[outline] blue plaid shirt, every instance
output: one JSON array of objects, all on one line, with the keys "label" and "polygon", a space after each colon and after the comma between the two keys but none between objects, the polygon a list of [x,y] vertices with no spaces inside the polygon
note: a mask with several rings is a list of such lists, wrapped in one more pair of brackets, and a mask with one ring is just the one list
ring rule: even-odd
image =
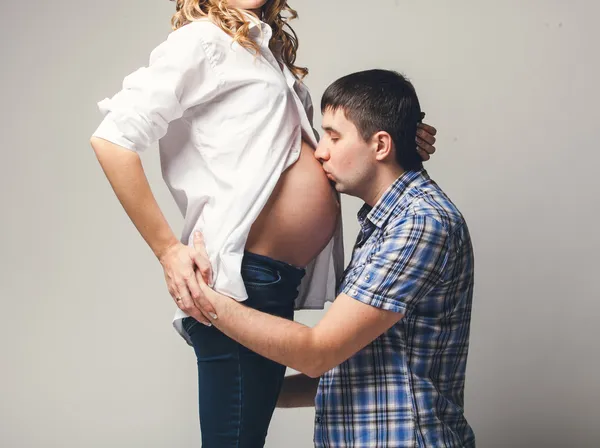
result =
[{"label": "blue plaid shirt", "polygon": [[321,378],[316,398],[315,446],[332,448],[471,447],[475,446],[474,433],[463,416],[465,373],[468,349],[474,273],[473,251],[467,226],[460,212],[434,181],[423,171],[403,173],[372,208],[365,204],[358,214],[361,230],[356,243],[351,261],[342,279],[341,292],[371,306],[404,314],[400,321],[370,344]]}]

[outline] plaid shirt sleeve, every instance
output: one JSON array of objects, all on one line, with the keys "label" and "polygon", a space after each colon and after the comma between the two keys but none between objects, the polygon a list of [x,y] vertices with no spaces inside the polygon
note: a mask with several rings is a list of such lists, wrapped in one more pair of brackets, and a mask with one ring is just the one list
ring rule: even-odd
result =
[{"label": "plaid shirt sleeve", "polygon": [[442,279],[443,273],[448,257],[448,233],[441,223],[432,217],[421,215],[412,215],[399,220],[384,231],[382,239],[371,251],[364,266],[353,275],[351,280],[344,285],[341,292],[371,306],[404,314],[408,314]]}]

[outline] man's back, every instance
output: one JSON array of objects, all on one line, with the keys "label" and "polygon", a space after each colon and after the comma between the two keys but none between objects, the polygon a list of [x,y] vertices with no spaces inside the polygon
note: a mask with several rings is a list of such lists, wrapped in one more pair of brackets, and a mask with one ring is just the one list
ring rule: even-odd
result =
[{"label": "man's back", "polygon": [[472,246],[467,226],[462,215],[441,189],[429,177],[425,171],[406,172],[392,185],[373,208],[366,206],[358,213],[361,229],[351,262],[344,275],[341,292],[369,305],[405,314],[399,322],[361,351],[322,377],[316,400],[315,445],[326,447],[469,447],[475,445],[473,432],[463,416],[463,398],[473,290],[474,267]]}]

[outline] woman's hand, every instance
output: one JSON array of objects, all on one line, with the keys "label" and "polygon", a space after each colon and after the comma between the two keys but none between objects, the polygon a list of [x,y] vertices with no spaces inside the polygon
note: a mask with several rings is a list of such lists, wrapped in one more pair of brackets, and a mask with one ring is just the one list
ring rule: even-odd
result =
[{"label": "woman's hand", "polygon": [[[425,161],[429,160],[431,155],[435,153],[436,149],[434,145],[436,141],[435,135],[437,134],[437,130],[433,127],[427,124],[423,123],[419,123],[418,125],[416,141],[417,145],[417,150],[422,159]],[[424,118],[426,114],[422,113],[422,118]]]},{"label": "woman's hand", "polygon": [[208,284],[212,283],[212,272],[203,243],[198,250],[178,242],[165,250],[159,259],[164,271],[167,287],[177,306],[188,315],[206,325],[211,325],[206,313],[214,313],[214,308],[206,299],[201,290],[196,275],[196,271]]}]

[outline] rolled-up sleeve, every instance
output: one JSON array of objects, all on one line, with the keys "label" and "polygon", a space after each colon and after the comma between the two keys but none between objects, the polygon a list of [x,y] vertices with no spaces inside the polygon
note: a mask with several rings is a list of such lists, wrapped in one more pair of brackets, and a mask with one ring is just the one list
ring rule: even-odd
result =
[{"label": "rolled-up sleeve", "polygon": [[98,105],[104,119],[93,135],[133,151],[143,151],[166,134],[169,123],[182,117],[187,109],[203,104],[216,94],[219,84],[206,53],[204,43],[196,28],[191,23],[171,33],[167,39],[152,51],[148,67],[141,68],[126,77],[123,82],[122,90],[112,97],[100,101]]},{"label": "rolled-up sleeve", "polygon": [[344,285],[342,292],[362,302],[381,309],[407,314],[443,279],[443,272],[448,259],[449,249],[448,233],[440,222],[428,216],[413,215],[402,219],[385,231],[381,242],[370,255],[369,261],[359,273],[355,276],[355,280]]}]

